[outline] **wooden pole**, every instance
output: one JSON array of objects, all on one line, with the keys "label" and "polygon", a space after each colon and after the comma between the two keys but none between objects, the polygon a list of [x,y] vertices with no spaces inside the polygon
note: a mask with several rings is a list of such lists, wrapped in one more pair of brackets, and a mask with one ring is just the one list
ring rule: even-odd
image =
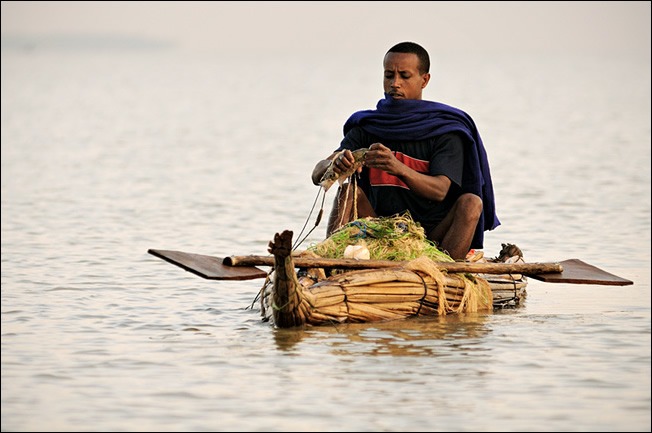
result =
[{"label": "wooden pole", "polygon": [[[485,274],[517,274],[534,275],[550,273],[560,273],[564,270],[560,263],[484,263],[462,262],[434,262],[438,269],[451,273],[462,272]],[[293,257],[295,267],[316,268],[366,269],[375,268],[397,267],[405,265],[407,261],[373,260],[339,259],[303,257]],[[274,256],[247,255],[245,256],[231,256],[223,258],[223,264],[227,266],[274,266]]]}]

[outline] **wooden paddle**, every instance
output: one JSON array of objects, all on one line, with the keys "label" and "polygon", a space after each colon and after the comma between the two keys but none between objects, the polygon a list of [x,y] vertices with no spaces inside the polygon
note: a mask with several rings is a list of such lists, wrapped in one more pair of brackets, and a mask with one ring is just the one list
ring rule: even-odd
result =
[{"label": "wooden paddle", "polygon": [[224,266],[222,258],[215,257],[178,251],[148,249],[149,253],[195,274],[207,279],[222,280],[245,280],[263,278],[267,277],[267,272],[252,266],[242,267],[238,267]]},{"label": "wooden paddle", "polygon": [[[448,272],[462,272],[492,274],[523,274],[545,282],[610,285],[629,285],[634,283],[576,259],[572,259],[557,263],[496,263],[438,262],[437,267]],[[207,279],[222,280],[243,280],[264,278],[269,274],[255,266],[274,266],[274,257],[250,255],[221,258],[178,251],[150,249],[149,253]],[[295,267],[315,268],[368,269],[372,268],[395,267],[405,264],[405,262],[382,260],[332,259],[320,258],[294,257]]]}]

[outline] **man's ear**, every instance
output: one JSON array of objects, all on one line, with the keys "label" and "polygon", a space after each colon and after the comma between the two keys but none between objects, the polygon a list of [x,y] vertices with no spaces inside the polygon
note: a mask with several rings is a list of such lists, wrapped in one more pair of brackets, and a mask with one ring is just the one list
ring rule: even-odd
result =
[{"label": "man's ear", "polygon": [[423,80],[421,88],[425,88],[429,82],[429,81],[431,77],[430,73],[426,73],[422,75],[422,80]]}]

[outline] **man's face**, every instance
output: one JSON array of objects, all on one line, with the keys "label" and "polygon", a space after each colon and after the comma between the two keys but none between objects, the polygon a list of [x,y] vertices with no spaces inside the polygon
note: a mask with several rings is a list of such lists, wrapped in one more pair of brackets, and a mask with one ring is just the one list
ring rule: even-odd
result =
[{"label": "man's face", "polygon": [[384,92],[388,94],[394,99],[422,99],[422,92],[431,77],[429,73],[421,75],[418,70],[419,60],[417,55],[412,53],[400,53],[388,52],[384,59]]}]

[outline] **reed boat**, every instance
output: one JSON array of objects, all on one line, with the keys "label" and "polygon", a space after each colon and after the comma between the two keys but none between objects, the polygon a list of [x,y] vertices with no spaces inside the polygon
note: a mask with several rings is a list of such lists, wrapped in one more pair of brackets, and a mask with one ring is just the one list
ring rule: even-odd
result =
[{"label": "reed boat", "polygon": [[[263,320],[269,321],[279,328],[313,325],[386,321],[419,316],[428,316],[485,311],[519,305],[526,295],[527,277],[520,273],[485,274],[455,271],[455,269],[473,269],[474,262],[463,263],[437,262],[425,256],[402,262],[358,260],[367,269],[355,269],[355,264],[345,260],[325,260],[308,251],[292,254],[292,232],[287,230],[277,235],[269,245],[269,251],[274,257],[274,267],[260,292],[260,303]],[[512,264],[525,263],[519,248],[507,243],[497,260]],[[506,257],[508,248],[516,254]],[[484,261],[479,269],[488,270]]]}]

